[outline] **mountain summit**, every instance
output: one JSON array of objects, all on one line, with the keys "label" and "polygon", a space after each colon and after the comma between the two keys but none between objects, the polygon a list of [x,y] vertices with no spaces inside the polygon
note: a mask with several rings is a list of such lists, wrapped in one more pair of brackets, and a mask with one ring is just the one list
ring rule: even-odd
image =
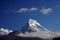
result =
[{"label": "mountain summit", "polygon": [[29,20],[25,26],[20,30],[22,31],[26,32],[24,31],[29,32],[34,32],[43,31],[47,31],[47,29],[45,28],[35,20],[33,19],[29,19]]}]

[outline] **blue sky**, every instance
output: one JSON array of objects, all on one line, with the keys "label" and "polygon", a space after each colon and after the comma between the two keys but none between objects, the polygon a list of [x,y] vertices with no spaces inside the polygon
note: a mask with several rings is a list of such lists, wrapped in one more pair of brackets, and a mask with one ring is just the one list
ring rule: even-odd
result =
[{"label": "blue sky", "polygon": [[0,0],[0,28],[4,28],[12,30],[18,30],[22,28],[27,22],[30,18],[37,20],[40,24],[49,30],[54,31],[60,31],[60,0]]}]

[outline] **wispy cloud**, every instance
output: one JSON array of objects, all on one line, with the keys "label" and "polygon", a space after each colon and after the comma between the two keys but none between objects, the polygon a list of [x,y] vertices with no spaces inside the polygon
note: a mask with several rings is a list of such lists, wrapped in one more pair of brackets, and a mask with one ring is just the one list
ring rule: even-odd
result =
[{"label": "wispy cloud", "polygon": [[38,9],[39,8],[35,8],[33,7],[28,10],[33,11],[37,11]]},{"label": "wispy cloud", "polygon": [[37,11],[39,9],[37,8],[31,7],[33,8],[22,8],[17,11],[20,13],[24,12],[28,12],[31,11],[29,12],[33,11]]},{"label": "wispy cloud", "polygon": [[52,8],[43,8],[39,11],[43,14],[47,14],[52,12]]},{"label": "wispy cloud", "polygon": [[30,9],[26,8],[22,8],[17,11],[20,13],[22,12],[26,12]]},{"label": "wispy cloud", "polygon": [[20,13],[31,12],[39,12],[43,14],[47,14],[52,12],[53,11],[52,8],[45,8],[39,9],[35,7],[31,7],[33,8],[21,8],[17,11]]}]

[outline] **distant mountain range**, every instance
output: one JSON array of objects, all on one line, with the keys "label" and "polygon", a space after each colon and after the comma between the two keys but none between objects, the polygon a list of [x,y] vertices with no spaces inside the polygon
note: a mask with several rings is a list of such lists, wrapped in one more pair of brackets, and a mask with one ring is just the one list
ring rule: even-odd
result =
[{"label": "distant mountain range", "polygon": [[23,26],[21,30],[14,31],[6,29],[1,28],[0,31],[0,40],[51,40],[55,38],[60,37],[60,32],[53,32],[49,30],[48,30],[45,28],[39,23],[35,20],[31,19],[30,18],[26,25],[24,25],[24,28]]}]

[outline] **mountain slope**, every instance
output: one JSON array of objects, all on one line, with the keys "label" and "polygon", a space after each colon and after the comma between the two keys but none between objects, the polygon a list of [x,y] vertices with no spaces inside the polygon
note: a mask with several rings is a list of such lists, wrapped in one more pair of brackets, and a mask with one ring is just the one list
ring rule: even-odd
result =
[{"label": "mountain slope", "polygon": [[[4,31],[0,31],[0,35],[4,34],[3,36],[0,36],[0,39],[2,40],[6,39],[5,40],[9,39],[7,40],[51,40],[56,37],[60,37],[60,32],[58,33],[59,32],[54,32],[50,31],[45,28],[35,20],[31,19],[30,18],[26,25],[24,25],[24,28],[23,26],[21,30],[17,30],[12,32],[13,31],[7,31],[10,33],[6,34],[4,33],[8,33]],[[1,33],[2,33],[3,34],[1,34]]]}]

